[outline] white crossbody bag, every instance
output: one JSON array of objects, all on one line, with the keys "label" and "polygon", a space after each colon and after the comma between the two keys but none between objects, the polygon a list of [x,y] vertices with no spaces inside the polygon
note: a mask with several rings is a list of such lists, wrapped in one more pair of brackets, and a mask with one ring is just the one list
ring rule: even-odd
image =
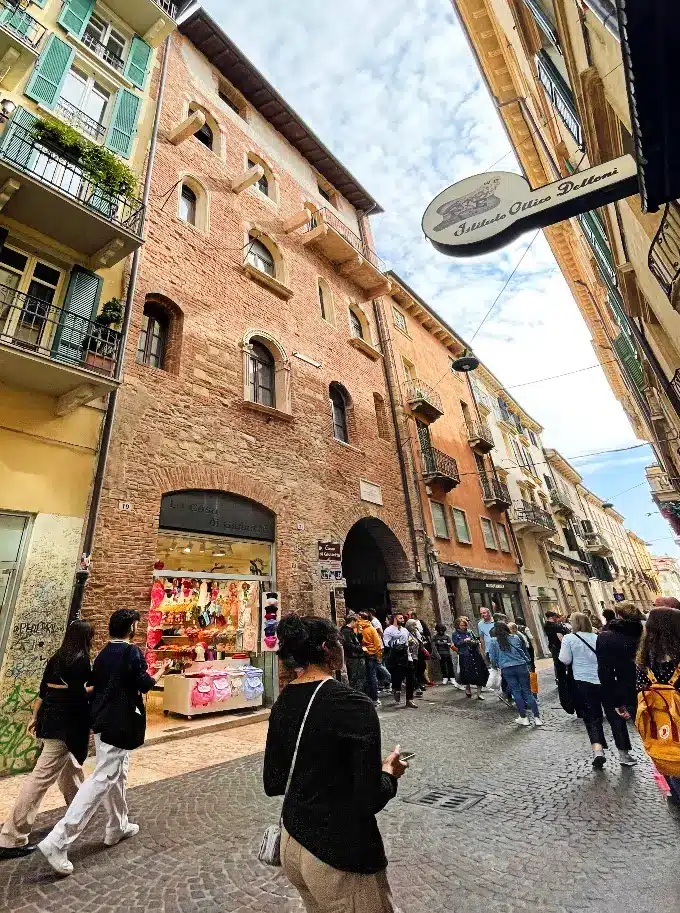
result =
[{"label": "white crossbody bag", "polygon": [[[258,854],[258,860],[264,864],[277,867],[281,866],[280,852],[282,828],[282,815],[277,824],[269,826],[265,831]],[[313,703],[321,687],[330,679],[325,679],[315,688],[302,720],[298,734],[294,752],[284,794],[284,802],[291,783],[295,767],[303,730]]]}]

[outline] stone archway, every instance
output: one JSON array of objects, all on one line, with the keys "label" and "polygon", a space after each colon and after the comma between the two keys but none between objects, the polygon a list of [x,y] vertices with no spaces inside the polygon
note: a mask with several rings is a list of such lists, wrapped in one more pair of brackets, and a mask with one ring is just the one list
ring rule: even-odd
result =
[{"label": "stone archway", "polygon": [[409,561],[402,545],[393,531],[380,519],[368,516],[358,520],[348,532],[343,545],[342,560],[343,575],[346,581],[345,600],[348,609],[356,610],[373,609],[382,620],[390,611],[388,584],[411,581],[413,576]]}]

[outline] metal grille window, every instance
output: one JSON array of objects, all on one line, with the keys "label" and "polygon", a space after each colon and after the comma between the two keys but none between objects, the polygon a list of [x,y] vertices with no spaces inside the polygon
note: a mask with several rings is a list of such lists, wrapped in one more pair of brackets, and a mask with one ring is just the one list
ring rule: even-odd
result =
[{"label": "metal grille window", "polygon": [[124,69],[124,56],[127,43],[125,37],[100,16],[93,12],[87,24],[81,40],[101,58],[119,71]]},{"label": "metal grille window", "polygon": [[261,343],[256,341],[251,343],[251,349],[248,360],[249,370],[249,382],[250,400],[255,403],[271,407],[275,407],[275,364],[273,354]]},{"label": "metal grille window", "polygon": [[111,93],[91,77],[73,67],[67,74],[60,97],[56,104],[55,109],[61,118],[76,127],[93,140],[102,140],[105,134],[104,120]]},{"label": "metal grille window", "polygon": [[195,226],[197,218],[197,197],[193,190],[186,185],[182,185],[180,200],[179,217],[182,221]]},{"label": "metal grille window", "polygon": [[493,529],[493,525],[490,519],[482,517],[480,520],[484,543],[487,549],[497,550],[497,547]]},{"label": "metal grille window", "polygon": [[503,523],[497,522],[496,524],[496,528],[498,535],[498,541],[499,541],[501,550],[505,552],[510,552],[510,546],[506,527]]},{"label": "metal grille window", "polygon": [[345,443],[349,442],[347,418],[347,397],[344,391],[340,385],[335,383],[330,385],[329,392],[332,408],[333,428],[333,432],[335,439]]},{"label": "metal grille window", "polygon": [[528,433],[529,439],[532,445],[534,446],[538,446],[538,442],[535,433],[530,429],[528,429]]},{"label": "metal grille window", "polygon": [[275,262],[272,254],[269,250],[262,242],[251,236],[249,240],[247,259],[248,262],[257,269],[275,278],[276,271]]},{"label": "metal grille window", "polygon": [[450,539],[445,507],[440,502],[432,501],[430,502],[434,531],[436,538]]},{"label": "metal grille window", "polygon": [[404,332],[406,332],[407,328],[406,320],[405,316],[401,311],[396,308],[393,308],[394,325],[399,329]]},{"label": "metal grille window", "polygon": [[352,335],[354,338],[364,339],[364,331],[362,323],[357,314],[352,310],[350,310],[350,323]]},{"label": "metal grille window", "polygon": [[137,363],[157,368],[164,368],[168,323],[168,318],[165,312],[152,304],[145,304],[142,326],[138,341],[137,354],[136,359]]},{"label": "metal grille window", "polygon": [[457,508],[452,508],[451,510],[453,518],[456,538],[459,543],[468,544],[472,542],[470,531],[465,512]]}]

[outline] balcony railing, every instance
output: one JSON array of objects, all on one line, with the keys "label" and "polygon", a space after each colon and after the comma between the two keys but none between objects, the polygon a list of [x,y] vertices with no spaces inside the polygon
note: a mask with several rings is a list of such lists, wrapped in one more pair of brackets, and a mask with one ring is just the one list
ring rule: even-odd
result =
[{"label": "balcony railing", "polygon": [[423,475],[426,481],[443,481],[445,489],[450,490],[460,483],[460,476],[456,460],[447,454],[433,447],[422,449],[423,471]]},{"label": "balcony railing", "polygon": [[407,399],[413,413],[417,415],[428,423],[431,423],[444,414],[444,409],[441,397],[436,390],[424,382],[418,379],[413,379],[407,385]]},{"label": "balcony railing", "polygon": [[673,201],[666,204],[662,220],[650,247],[648,258],[648,266],[669,300],[673,300],[677,281],[680,276],[680,207]]},{"label": "balcony railing", "polygon": [[55,106],[55,113],[58,117],[79,130],[93,140],[99,142],[104,139],[106,132],[105,126],[90,117],[84,112],[64,99],[60,99]]},{"label": "balcony railing", "polygon": [[113,378],[115,373],[120,351],[121,333],[56,306],[47,300],[19,292],[8,286],[0,285],[0,343],[24,350],[29,353],[82,368]]},{"label": "balcony railing", "polygon": [[41,183],[62,194],[107,220],[141,237],[144,221],[144,205],[137,198],[113,194],[87,177],[82,169],[59,153],[43,144],[29,131],[15,123],[10,127],[12,134],[0,153],[3,159]]},{"label": "balcony railing", "polygon": [[559,512],[573,514],[574,512],[571,502],[571,500],[567,493],[561,491],[556,488],[553,488],[550,493],[551,504],[555,510]]},{"label": "balcony railing", "polygon": [[522,501],[513,507],[513,512],[512,517],[515,522],[541,526],[549,530],[556,530],[554,519],[550,513],[526,501]]},{"label": "balcony railing", "polygon": [[482,491],[483,499],[488,505],[492,504],[509,507],[512,501],[507,484],[495,478],[480,474],[479,478]]},{"label": "balcony railing", "polygon": [[488,424],[483,421],[470,421],[466,423],[468,436],[468,440],[472,448],[484,452],[488,452],[494,448],[494,442],[493,435]]},{"label": "balcony railing", "polygon": [[579,147],[583,148],[583,136],[578,111],[575,105],[573,93],[557,68],[545,52],[541,51],[536,57],[538,78],[559,115],[570,133],[576,141]]},{"label": "balcony railing", "polygon": [[304,229],[307,232],[311,231],[323,222],[337,233],[372,265],[377,271],[384,272],[385,265],[374,251],[365,243],[361,237],[354,232],[328,207],[323,207],[313,212]]},{"label": "balcony railing", "polygon": [[125,68],[125,61],[92,35],[85,32],[81,41],[101,59],[118,71],[122,73]]},{"label": "balcony railing", "polygon": [[171,0],[155,0],[156,4],[174,20],[177,18],[177,4]]},{"label": "balcony railing", "polygon": [[593,532],[591,533],[586,533],[584,537],[587,550],[592,553],[604,557],[612,556],[613,552],[608,540],[601,532]]},{"label": "balcony railing", "polygon": [[657,495],[674,496],[680,496],[680,478],[671,477],[657,466],[650,466],[645,470],[648,483],[652,492]]},{"label": "balcony railing", "polygon": [[5,28],[21,41],[33,50],[37,50],[40,43],[47,29],[35,19],[19,5],[5,0],[0,0],[0,27]]}]

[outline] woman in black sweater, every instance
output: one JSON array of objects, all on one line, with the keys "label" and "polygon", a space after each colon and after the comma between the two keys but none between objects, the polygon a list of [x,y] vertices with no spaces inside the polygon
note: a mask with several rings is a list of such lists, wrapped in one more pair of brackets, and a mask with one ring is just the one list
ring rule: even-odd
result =
[{"label": "woman in black sweater", "polygon": [[400,759],[398,747],[382,762],[380,726],[375,708],[367,696],[350,689],[333,679],[333,672],[343,668],[342,648],[336,626],[324,618],[289,615],[279,624],[279,657],[288,667],[296,669],[298,678],[285,688],[272,708],[264,764],[264,786],[267,796],[284,795],[297,738],[305,712],[316,689],[322,682],[306,721],[292,778],[283,805],[282,866],[310,913],[332,913],[344,901],[363,913],[391,913],[394,909],[385,870],[387,862],[375,815],[396,795],[397,781],[409,766]]}]

